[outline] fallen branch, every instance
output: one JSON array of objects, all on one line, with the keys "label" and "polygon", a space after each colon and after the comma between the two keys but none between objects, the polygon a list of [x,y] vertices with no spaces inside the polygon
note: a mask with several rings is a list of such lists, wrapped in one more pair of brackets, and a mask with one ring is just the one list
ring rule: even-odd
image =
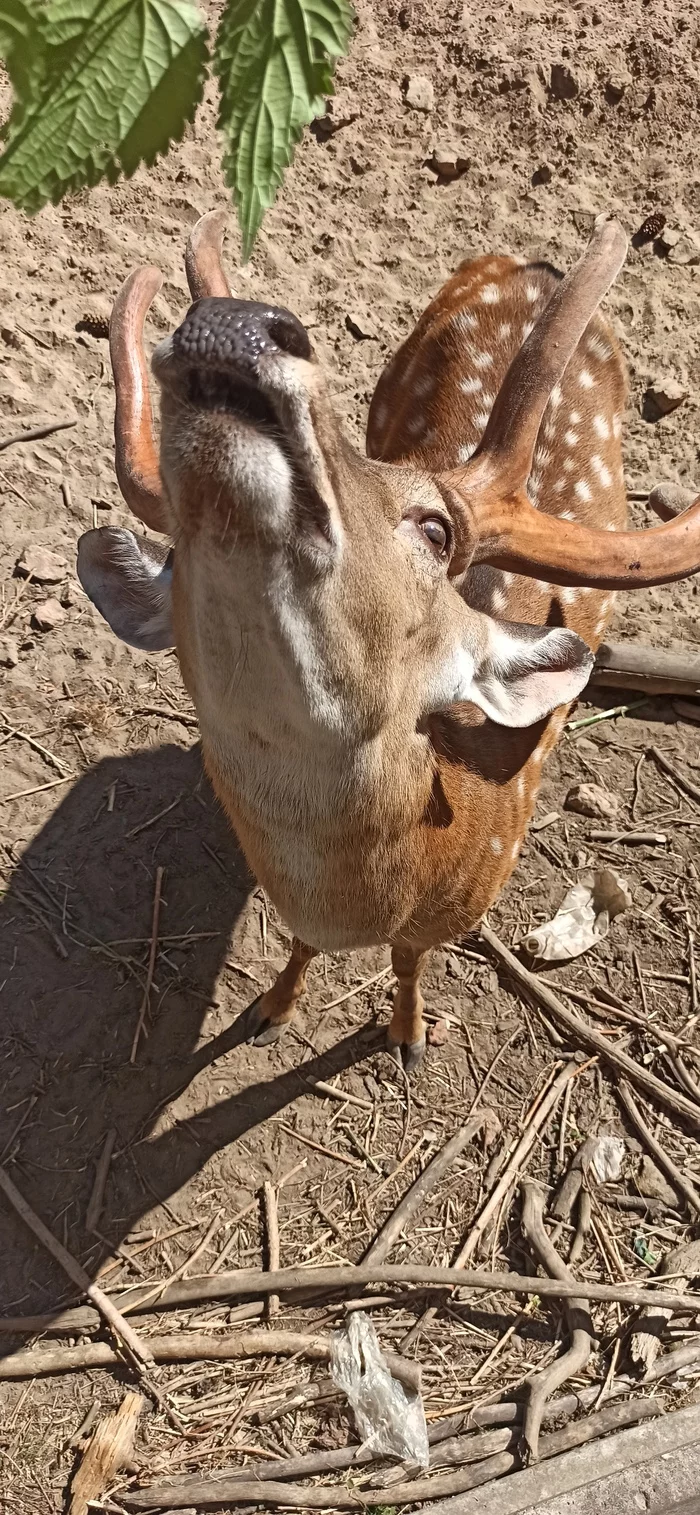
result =
[{"label": "fallen branch", "polygon": [[489,1121],[498,1121],[493,1111],[484,1109],[470,1119],[467,1124],[453,1136],[430,1162],[408,1190],[392,1214],[387,1220],[365,1254],[363,1261],[366,1265],[383,1262],[395,1244],[402,1230],[448,1171],[470,1142]]},{"label": "fallen branch", "polygon": [[687,778],[665,754],[656,746],[649,747],[649,753],[665,773],[672,778],[677,785],[688,795],[696,801],[700,801],[700,787]]},{"label": "fallen branch", "polygon": [[[530,1276],[512,1273],[417,1264],[340,1265],[283,1269],[276,1272],[252,1271],[224,1273],[215,1276],[183,1280],[180,1286],[180,1303],[234,1299],[300,1290],[327,1293],[348,1289],[356,1291],[369,1284],[406,1285],[439,1292],[453,1288],[565,1299],[576,1295],[578,1286],[546,1278],[534,1279]],[[700,1311],[700,1294],[675,1294],[669,1290],[662,1294],[647,1287],[624,1283],[602,1284],[592,1282],[586,1286],[590,1301],[638,1306],[657,1304],[689,1315]],[[37,1330],[36,1321],[44,1317],[30,1317],[32,1335]],[[16,1318],[12,1322],[15,1334],[20,1325]],[[77,1312],[67,1312],[73,1320]]]},{"label": "fallen branch", "polygon": [[[261,1355],[302,1356],[313,1361],[326,1362],[330,1361],[331,1345],[328,1337],[282,1330],[260,1330],[219,1337],[206,1333],[182,1332],[168,1336],[150,1337],[148,1343],[154,1363],[212,1360],[233,1360]],[[105,1342],[92,1342],[67,1347],[35,1348],[0,1359],[0,1379],[15,1379],[111,1366],[120,1363],[119,1355]],[[414,1393],[421,1391],[421,1365],[386,1351],[383,1356],[393,1375]]]},{"label": "fallen branch", "polygon": [[[631,1338],[630,1353],[633,1361],[647,1372],[652,1368],[657,1359],[660,1350],[662,1333],[668,1316],[666,1310],[661,1310],[657,1307],[647,1307],[640,1315]],[[700,1240],[683,1244],[667,1252],[657,1270],[657,1277],[674,1276],[677,1288],[682,1289],[693,1279],[700,1276]]]},{"label": "fallen branch", "polygon": [[[270,1270],[275,1271],[279,1269],[280,1263],[280,1252],[277,1198],[275,1188],[269,1181],[265,1181],[263,1187],[263,1200],[267,1235],[268,1265]],[[279,1296],[272,1293],[267,1297],[267,1307],[266,1311],[268,1319],[279,1314]]]},{"label": "fallen branch", "polygon": [[153,1366],[153,1359],[148,1349],[114,1304],[91,1279],[82,1267],[54,1236],[32,1209],[9,1177],[4,1168],[0,1167],[0,1188],[17,1213],[81,1292],[87,1295],[113,1332],[127,1350],[130,1359],[140,1369]]},{"label": "fallen branch", "polygon": [[617,1087],[618,1096],[630,1120],[660,1168],[666,1173],[677,1192],[683,1193],[691,1209],[700,1217],[700,1195],[691,1181],[681,1170],[657,1140],[642,1115],[625,1080],[621,1079]]},{"label": "fallen branch", "polygon": [[661,1103],[688,1122],[696,1131],[700,1131],[700,1111],[696,1105],[637,1063],[620,1049],[610,1045],[609,1040],[601,1035],[561,1001],[544,981],[525,967],[504,945],[486,922],[482,922],[480,928],[482,938],[514,978],[538,1000],[575,1039],[581,1046],[596,1054],[619,1072],[623,1073],[650,1098]]},{"label": "fallen branch", "polygon": [[[586,1366],[593,1348],[594,1336],[587,1300],[580,1295],[567,1300],[566,1314],[571,1336],[569,1350],[528,1381],[528,1398],[523,1425],[522,1448],[527,1461],[534,1462],[539,1459],[539,1438],[545,1404],[555,1390]],[[570,1271],[557,1252],[546,1232],[543,1219],[544,1202],[542,1193],[538,1186],[525,1179],[521,1186],[523,1201],[522,1226],[523,1233],[538,1261],[546,1270],[549,1276],[571,1283],[575,1282]]]},{"label": "fallen branch", "polygon": [[[473,1254],[492,1217],[497,1214],[504,1198],[526,1165],[540,1132],[550,1117],[568,1083],[580,1071],[577,1063],[571,1062],[559,1073],[532,1113],[519,1140],[511,1151],[507,1164],[454,1260],[453,1269],[462,1269],[465,1263]],[[400,1343],[404,1351],[429,1324],[437,1312],[437,1306],[430,1306]]]},{"label": "fallen branch", "polygon": [[[296,1508],[321,1509],[366,1509],[369,1502],[376,1504],[377,1498],[336,1485],[311,1487],[283,1482],[219,1477],[213,1474],[210,1478],[188,1481],[187,1491],[175,1484],[163,1484],[119,1494],[120,1503],[128,1509],[182,1508],[187,1505],[204,1506],[230,1503],[275,1504]],[[382,1491],[381,1504],[387,1506],[445,1497],[476,1487],[511,1471],[517,1464],[517,1453],[504,1451],[476,1465],[450,1473],[414,1480]],[[601,1411],[542,1438],[541,1457],[550,1459],[573,1447],[578,1447],[613,1430],[662,1413],[661,1401],[639,1399],[628,1404],[610,1405]]]},{"label": "fallen branch", "polygon": [[602,644],[597,653],[594,668],[589,682],[593,685],[639,690],[647,694],[666,694],[684,696],[697,696],[700,692],[700,655],[689,650],[681,652],[667,651],[630,642]]},{"label": "fallen branch", "polygon": [[139,1418],[145,1403],[144,1397],[137,1393],[131,1392],[126,1395],[117,1411],[103,1420],[94,1433],[72,1481],[68,1515],[89,1515],[91,1502],[99,1503],[101,1497],[114,1483],[116,1473],[132,1461],[135,1437]]}]

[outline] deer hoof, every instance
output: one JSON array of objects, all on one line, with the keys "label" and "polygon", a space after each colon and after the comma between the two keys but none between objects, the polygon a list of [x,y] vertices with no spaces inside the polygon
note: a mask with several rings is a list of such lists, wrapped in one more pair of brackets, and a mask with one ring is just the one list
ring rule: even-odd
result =
[{"label": "deer hoof", "polygon": [[248,1045],[263,1046],[270,1045],[278,1040],[285,1028],[285,1024],[275,1024],[269,1021],[262,1008],[263,995],[260,995],[252,1002],[244,1013],[245,1018],[246,1040]]},{"label": "deer hoof", "polygon": [[387,1032],[387,1049],[398,1064],[403,1066],[407,1074],[414,1072],[422,1061],[425,1051],[426,1043],[425,1034],[414,1043],[401,1043],[395,1040],[389,1032]]}]

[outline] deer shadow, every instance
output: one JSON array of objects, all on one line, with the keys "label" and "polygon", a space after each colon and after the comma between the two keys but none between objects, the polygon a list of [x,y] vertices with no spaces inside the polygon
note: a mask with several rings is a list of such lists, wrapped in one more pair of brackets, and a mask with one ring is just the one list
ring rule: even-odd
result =
[{"label": "deer shadow", "polygon": [[[243,967],[253,936],[253,917],[246,907],[254,882],[202,770],[199,748],[162,747],[99,762],[78,781],[16,863],[3,903],[0,942],[0,1159],[34,1209],[93,1276],[102,1261],[157,1203],[166,1203],[223,1148],[234,1147],[228,1166],[235,1198],[239,1138],[305,1093],[307,1081],[341,1072],[370,1052],[378,1033],[363,1029],[305,1060],[302,1077],[298,1045],[289,1047],[284,1072],[264,1049],[238,1054],[247,1059],[229,1078],[231,1094],[198,1110],[182,1100],[194,1079],[209,1067],[231,1074],[231,1054],[246,1038],[242,1012],[257,991],[243,976],[226,987],[223,1007],[215,1000],[233,937]],[[25,1225],[0,1198],[0,1311],[7,1316],[50,1312],[75,1291]],[[147,1031],[132,1064],[130,1054],[142,998],[152,919],[155,871],[164,868],[159,944]],[[85,1218],[98,1157],[111,1127],[117,1134],[100,1234],[85,1231]],[[267,983],[271,965],[259,965],[260,943],[256,938],[253,961]]]}]

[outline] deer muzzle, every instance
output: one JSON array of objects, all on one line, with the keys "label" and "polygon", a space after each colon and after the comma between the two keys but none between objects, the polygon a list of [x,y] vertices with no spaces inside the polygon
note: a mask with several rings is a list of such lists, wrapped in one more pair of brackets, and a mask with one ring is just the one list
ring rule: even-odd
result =
[{"label": "deer muzzle", "polygon": [[305,329],[295,316],[285,309],[256,302],[226,298],[211,297],[197,300],[175,333],[159,345],[153,356],[153,371],[163,387],[173,389],[195,408],[232,414],[253,424],[276,424],[278,417],[272,401],[287,358],[311,360],[311,346]]}]

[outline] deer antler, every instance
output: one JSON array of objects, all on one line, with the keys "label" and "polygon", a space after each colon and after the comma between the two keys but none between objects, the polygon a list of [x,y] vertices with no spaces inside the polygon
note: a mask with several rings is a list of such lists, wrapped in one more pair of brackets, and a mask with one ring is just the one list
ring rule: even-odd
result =
[{"label": "deer antler", "polygon": [[464,467],[442,476],[442,482],[467,502],[474,549],[471,560],[557,583],[613,589],[671,582],[700,570],[700,496],[688,510],[666,525],[637,532],[611,533],[542,513],[533,507],[525,491],[543,413],[551,392],[562,376],[602,298],[624,262],[628,240],[619,223],[599,218],[587,249],[555,291],[540,319],[512,362],[497,397],[479,448]]},{"label": "deer antler", "polygon": [[221,261],[224,230],[228,219],[228,212],[224,210],[214,210],[202,216],[195,225],[188,240],[185,256],[186,275],[193,300],[207,296],[231,298],[231,291]]},{"label": "deer antler", "polygon": [[133,513],[154,531],[166,532],[164,497],[155,439],[143,337],[145,315],[162,283],[162,277],[158,268],[148,267],[133,272],[121,287],[113,308],[110,321],[110,353],[116,388],[115,434],[115,466],[121,492]]}]

